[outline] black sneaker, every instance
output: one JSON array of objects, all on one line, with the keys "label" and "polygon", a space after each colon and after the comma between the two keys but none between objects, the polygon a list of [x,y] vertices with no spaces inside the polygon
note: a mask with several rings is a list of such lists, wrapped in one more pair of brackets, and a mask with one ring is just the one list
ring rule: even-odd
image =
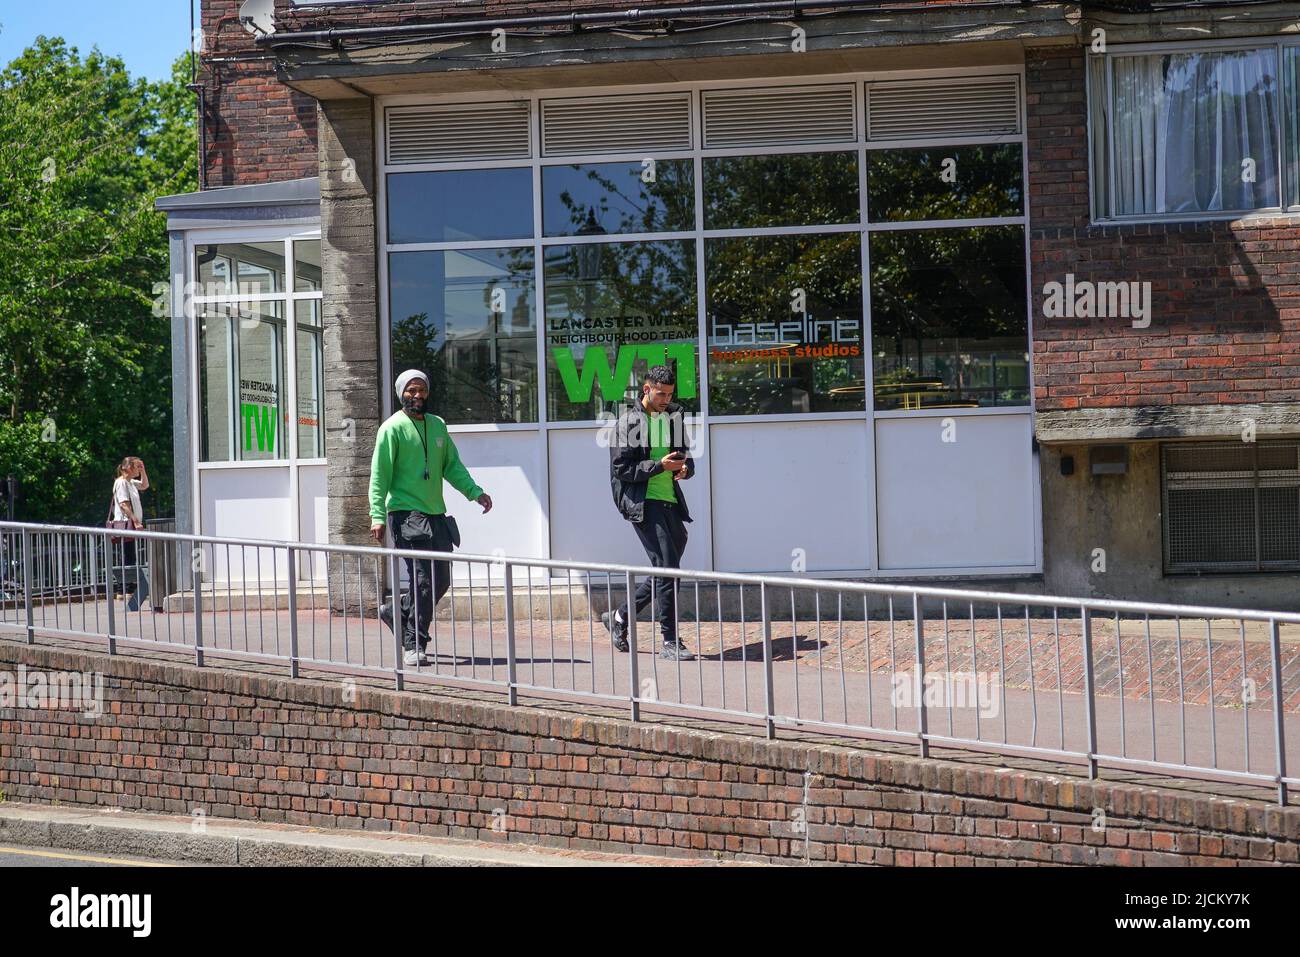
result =
[{"label": "black sneaker", "polygon": [[684,661],[692,661],[696,657],[679,641],[664,642],[660,655],[661,659]]},{"label": "black sneaker", "polygon": [[613,647],[620,652],[629,652],[629,645],[626,638],[627,627],[625,622],[619,622],[615,617],[613,611],[607,611],[601,614],[601,621],[610,633]]}]

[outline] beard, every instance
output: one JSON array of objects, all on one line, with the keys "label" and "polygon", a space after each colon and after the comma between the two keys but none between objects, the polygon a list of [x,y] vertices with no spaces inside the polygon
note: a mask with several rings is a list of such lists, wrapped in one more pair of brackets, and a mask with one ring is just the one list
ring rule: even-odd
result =
[{"label": "beard", "polygon": [[427,402],[426,398],[418,398],[403,396],[402,401],[402,407],[404,411],[410,414],[422,415],[425,411]]}]

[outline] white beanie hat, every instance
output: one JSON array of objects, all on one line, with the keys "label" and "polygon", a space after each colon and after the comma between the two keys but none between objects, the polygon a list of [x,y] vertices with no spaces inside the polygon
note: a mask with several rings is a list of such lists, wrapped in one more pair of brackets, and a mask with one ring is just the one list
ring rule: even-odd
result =
[{"label": "white beanie hat", "polygon": [[418,378],[423,380],[428,388],[429,382],[428,378],[422,371],[412,369],[403,372],[397,377],[395,387],[398,398],[401,399],[405,389],[412,379]]}]

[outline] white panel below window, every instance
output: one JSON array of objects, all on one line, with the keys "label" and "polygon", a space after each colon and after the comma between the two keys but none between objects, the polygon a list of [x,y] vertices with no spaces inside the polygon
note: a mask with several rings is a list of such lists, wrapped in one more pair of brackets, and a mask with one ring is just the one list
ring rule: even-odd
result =
[{"label": "white panel below window", "polygon": [[[208,469],[200,472],[200,501],[202,534],[215,537],[266,540],[282,542],[296,537],[291,506],[289,468]],[[287,581],[286,552],[282,549],[247,547],[217,545],[205,547],[205,581],[258,581],[269,585],[274,581]]]},{"label": "white panel below window", "polygon": [[[597,429],[567,429],[550,431],[551,532],[552,554],[556,559],[645,566],[650,564],[632,525],[622,517],[615,506],[610,484],[609,449],[597,443]],[[691,437],[696,474],[682,486],[693,521],[687,525],[688,539],[681,567],[707,570],[710,566],[709,465],[698,434],[692,428]]]},{"label": "white panel below window", "polygon": [[880,560],[882,570],[952,570],[1033,566],[1036,562],[1035,498],[1037,494],[1031,451],[1031,425],[1029,415],[944,416],[877,419],[876,465]]},{"label": "white panel below window", "polygon": [[865,571],[870,565],[868,425],[861,420],[764,423],[712,424],[710,432],[714,467],[715,539],[718,571],[790,573],[800,548],[807,571]]},{"label": "white panel below window", "polygon": [[[543,469],[541,439],[537,432],[455,432],[452,436],[463,462],[476,482],[493,498],[493,510],[484,516],[481,506],[468,500],[448,483],[444,483],[443,493],[448,513],[456,519],[462,538],[461,551],[483,555],[502,554],[506,556],[544,557],[544,503],[542,487]],[[476,584],[486,581],[484,565],[475,565],[472,578]],[[455,581],[465,580],[469,566],[458,564],[454,566]],[[493,580],[501,580],[501,570],[494,570]],[[515,579],[523,579],[524,572],[517,569]]]}]

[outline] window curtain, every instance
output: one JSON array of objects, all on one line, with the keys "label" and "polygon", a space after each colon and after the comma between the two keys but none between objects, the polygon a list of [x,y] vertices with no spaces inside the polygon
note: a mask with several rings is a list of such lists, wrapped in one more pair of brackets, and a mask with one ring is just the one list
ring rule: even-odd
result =
[{"label": "window curtain", "polygon": [[1115,58],[1112,77],[1115,121],[1115,213],[1120,215],[1245,210],[1279,206],[1277,67],[1274,50],[1252,50],[1237,52],[1193,53]]}]

